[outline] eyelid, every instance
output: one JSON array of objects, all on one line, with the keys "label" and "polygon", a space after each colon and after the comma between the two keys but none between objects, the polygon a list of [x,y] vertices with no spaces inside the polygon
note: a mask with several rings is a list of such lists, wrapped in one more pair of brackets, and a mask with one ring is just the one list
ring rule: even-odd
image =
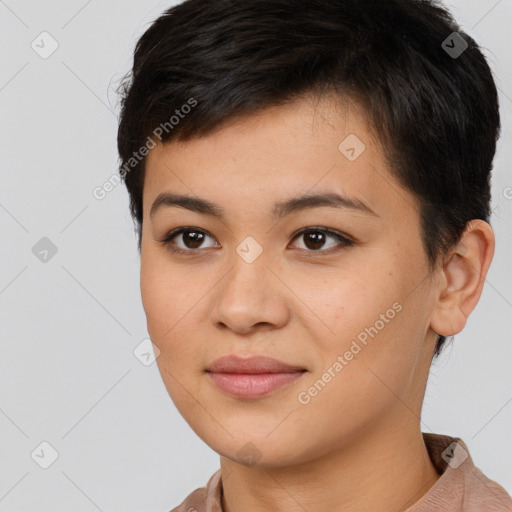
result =
[{"label": "eyelid", "polygon": [[340,252],[356,243],[356,240],[352,237],[342,232],[330,228],[319,226],[309,226],[311,227],[302,228],[292,236],[292,241],[304,234],[310,232],[321,232],[329,236],[338,240],[342,244],[342,247],[335,247],[324,250],[320,249],[316,251],[312,250],[300,249],[299,250],[303,251],[309,255],[327,255]]},{"label": "eyelid", "polygon": [[323,232],[334,237],[342,239],[346,241],[355,243],[355,239],[347,234],[346,233],[323,226],[312,226],[308,227],[302,228],[296,232],[292,236],[292,240],[305,233],[310,232]]},{"label": "eyelid", "polygon": [[199,228],[192,226],[185,226],[178,228],[174,229],[166,233],[163,238],[156,240],[161,244],[170,251],[174,253],[189,254],[199,253],[202,249],[182,249],[172,245],[171,240],[185,232],[189,231],[193,231],[202,233],[214,239],[216,238],[205,229]]},{"label": "eyelid", "polygon": [[[338,240],[343,246],[340,248],[332,248],[325,250],[314,250],[298,249],[312,255],[319,254],[330,254],[334,252],[338,252],[353,245],[357,242],[354,238],[342,232],[325,227],[319,226],[311,226],[300,229],[292,235],[292,241],[304,234],[310,232],[321,232]],[[205,229],[192,226],[184,226],[170,231],[157,241],[165,246],[171,253],[186,254],[191,254],[200,253],[203,249],[182,249],[171,243],[171,240],[185,232],[190,231],[200,232],[214,239],[216,238]]]}]

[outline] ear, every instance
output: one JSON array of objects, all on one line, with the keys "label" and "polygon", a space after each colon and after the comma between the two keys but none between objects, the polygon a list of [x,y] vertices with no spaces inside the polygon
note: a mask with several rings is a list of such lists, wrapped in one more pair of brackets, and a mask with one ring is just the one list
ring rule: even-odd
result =
[{"label": "ear", "polygon": [[462,331],[469,315],[476,306],[480,298],[486,276],[494,254],[495,242],[494,231],[488,223],[482,220],[472,220],[468,224],[458,245],[451,251],[442,267],[437,299],[431,319],[431,327],[433,331],[442,336],[451,336]]}]

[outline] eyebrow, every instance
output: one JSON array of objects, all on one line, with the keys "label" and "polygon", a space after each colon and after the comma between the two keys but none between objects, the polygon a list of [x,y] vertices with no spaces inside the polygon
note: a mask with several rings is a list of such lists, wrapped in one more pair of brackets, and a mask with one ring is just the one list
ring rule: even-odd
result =
[{"label": "eyebrow", "polygon": [[[272,212],[272,217],[276,219],[281,219],[290,214],[301,210],[320,207],[324,206],[356,210],[369,215],[381,217],[367,205],[359,199],[346,196],[335,193],[321,193],[302,196],[275,203]],[[225,221],[225,211],[221,206],[204,199],[190,196],[165,192],[158,195],[151,207],[150,214],[152,218],[156,212],[166,207],[180,207],[197,213],[214,217]]]}]

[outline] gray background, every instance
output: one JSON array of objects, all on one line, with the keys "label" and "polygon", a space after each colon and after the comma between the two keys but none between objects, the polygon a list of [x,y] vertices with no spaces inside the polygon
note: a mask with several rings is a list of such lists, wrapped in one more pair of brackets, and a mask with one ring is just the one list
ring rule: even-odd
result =
[{"label": "gray background", "polygon": [[[0,200],[0,317],[1,339],[0,374],[0,511],[169,511],[197,487],[202,486],[219,466],[218,456],[196,436],[174,408],[154,363],[146,367],[132,352],[148,336],[139,287],[139,261],[125,186],[116,187],[102,200],[95,199],[92,191],[116,174],[117,82],[130,66],[135,42],[152,20],[173,2],[153,2],[82,0],[44,2],[0,0],[1,65],[0,69],[1,149]],[[460,436],[467,444],[478,468],[512,493],[512,447],[508,437],[512,423],[511,339],[512,277],[509,266],[512,247],[512,153],[510,143],[512,111],[512,77],[511,46],[512,0],[461,0],[447,3],[464,29],[483,46],[496,76],[502,106],[503,134],[498,149],[493,180],[493,225],[497,238],[496,253],[481,300],[465,328],[431,371],[423,413],[422,431]],[[45,60],[30,45],[45,30],[60,46]],[[58,250],[43,263],[32,250],[46,236]],[[51,462],[51,450],[39,445],[46,440],[58,453],[58,458],[45,470],[39,465]],[[45,50],[50,49],[51,39],[45,39]]]}]

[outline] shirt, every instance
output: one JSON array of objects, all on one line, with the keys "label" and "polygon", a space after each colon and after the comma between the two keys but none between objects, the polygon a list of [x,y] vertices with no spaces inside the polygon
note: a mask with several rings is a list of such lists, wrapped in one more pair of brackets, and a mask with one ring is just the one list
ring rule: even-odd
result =
[{"label": "shirt", "polygon": [[[418,501],[402,512],[512,512],[512,499],[502,486],[486,477],[474,464],[467,447],[461,439],[445,435],[426,433],[422,433],[425,444],[433,464],[440,476],[434,485]],[[184,501],[169,512],[225,512],[222,508],[222,487],[221,470],[219,469],[210,478],[205,487],[198,488],[186,497]]]}]

